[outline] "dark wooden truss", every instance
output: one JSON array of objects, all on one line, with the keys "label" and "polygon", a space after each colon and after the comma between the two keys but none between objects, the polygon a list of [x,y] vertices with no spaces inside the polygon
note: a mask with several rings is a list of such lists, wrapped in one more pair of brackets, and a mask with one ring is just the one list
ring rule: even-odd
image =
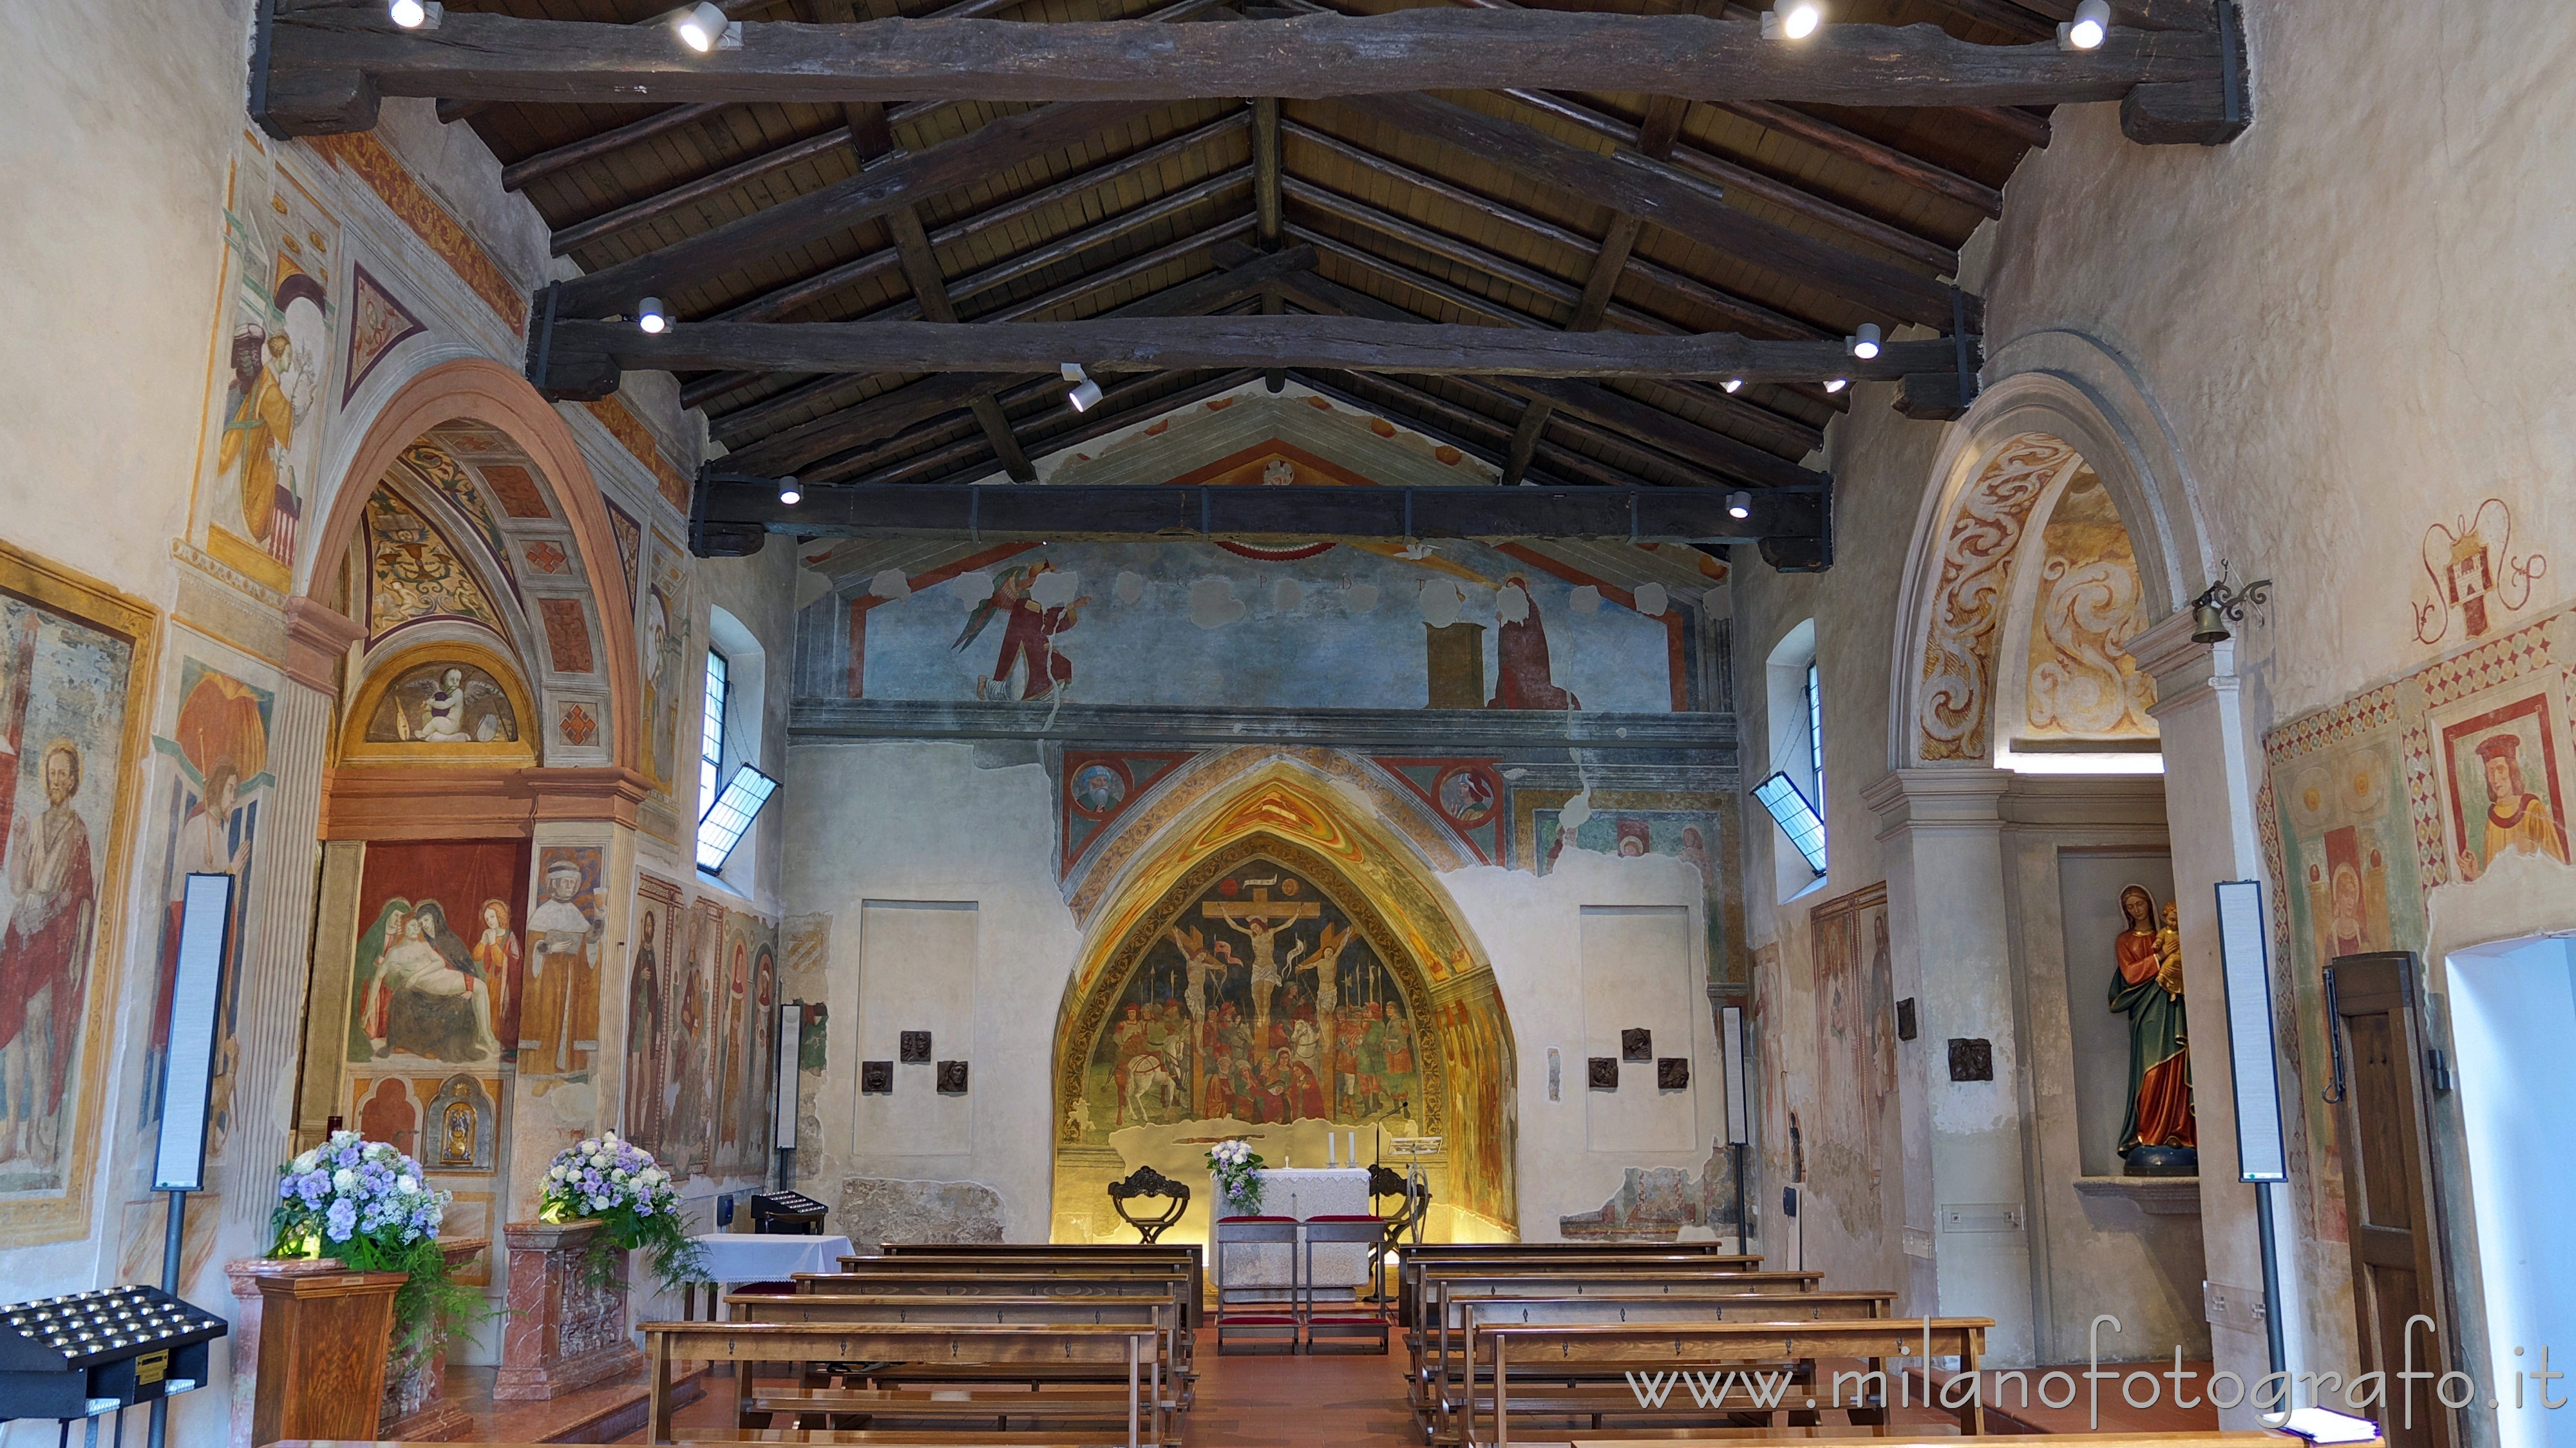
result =
[{"label": "dark wooden truss", "polygon": [[[1260,379],[1374,413],[1485,461],[1507,485],[1681,493],[1663,536],[1712,543],[1760,536],[1773,563],[1808,568],[1830,561],[1828,479],[1809,466],[1856,379],[1889,379],[1907,416],[1956,417],[1974,396],[1982,302],[1951,284],[1968,233],[2000,212],[2004,182],[2061,102],[2120,100],[2125,132],[2140,143],[2221,143],[2248,123],[2245,59],[2231,0],[2116,0],[2110,43],[2077,53],[2055,39],[2075,0],[1835,0],[1833,22],[1800,46],[1762,39],[1756,11],[1727,0],[1544,0],[1049,0],[724,0],[742,43],[697,56],[656,23],[666,0],[454,0],[437,27],[400,32],[372,0],[266,0],[252,65],[253,114],[276,135],[364,128],[384,96],[438,97],[442,118],[472,123],[582,272],[536,298],[528,371],[552,396],[599,396],[630,368],[671,369],[725,451],[701,486],[695,543],[711,553],[755,546],[760,531],[845,532],[835,518],[941,520],[950,490],[1051,454]],[[1058,363],[1084,363],[1105,391],[1088,412],[1066,407]],[[1534,504],[1476,526],[1571,529],[1578,514]],[[641,298],[657,297],[677,325],[650,338],[628,321]],[[1889,334],[1875,362],[1849,357],[1843,339],[1865,321]],[[1741,491],[1778,500],[1735,520],[1708,500]],[[1625,505],[1604,497],[1579,513],[1587,537]],[[775,480],[794,473],[808,501],[783,508]],[[1331,536],[1351,519],[1317,513],[1302,531]]]}]

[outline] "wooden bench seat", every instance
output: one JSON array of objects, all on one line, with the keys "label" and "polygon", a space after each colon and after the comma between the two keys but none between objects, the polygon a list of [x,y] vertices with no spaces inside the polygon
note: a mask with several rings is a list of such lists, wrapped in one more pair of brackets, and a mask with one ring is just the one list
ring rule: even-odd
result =
[{"label": "wooden bench seat", "polygon": [[[1167,1412],[1186,1411],[1190,1401],[1189,1373],[1181,1365],[1181,1308],[1169,1295],[1052,1297],[1042,1296],[996,1297],[873,1295],[801,1292],[794,1295],[740,1294],[727,1299],[735,1320],[807,1323],[864,1323],[932,1326],[981,1323],[1147,1325],[1163,1335],[1164,1389],[1161,1402]],[[866,1374],[881,1381],[995,1384],[1033,1381],[1029,1371],[1010,1365],[930,1365],[902,1364]],[[1120,1382],[1119,1365],[1105,1364],[1085,1368],[1049,1365],[1041,1380],[1069,1385]]]},{"label": "wooden bench seat", "polygon": [[[1438,1249],[1410,1248],[1399,1257],[1398,1308],[1400,1324],[1410,1326],[1418,1320],[1421,1284],[1428,1274],[1503,1276],[1567,1275],[1609,1276],[1669,1272],[1777,1277],[1742,1259],[1650,1249],[1574,1253],[1488,1254],[1468,1259],[1434,1255]],[[1820,1281],[1822,1273],[1814,1274],[1806,1274]],[[1784,1290],[1775,1286],[1761,1290]]]},{"label": "wooden bench seat", "polygon": [[[1957,1357],[1961,1373],[1977,1372],[1990,1320],[1979,1317],[1795,1322],[1469,1324],[1466,1354],[1471,1366],[1491,1373],[1490,1388],[1462,1395],[1455,1412],[1459,1441],[1472,1445],[1509,1445],[1515,1364],[1525,1384],[1557,1382],[1568,1374],[1623,1375],[1617,1389],[1575,1391],[1583,1401],[1563,1407],[1569,1394],[1542,1388],[1530,1410],[1580,1416],[1682,1417],[1740,1412],[1721,1404],[1699,1409],[1686,1386],[1677,1386],[1661,1408],[1641,1406],[1623,1378],[1626,1373],[1777,1371],[1788,1365],[1817,1390],[1812,1405],[1782,1397],[1780,1406],[1767,1411],[1773,1425],[1786,1427],[1789,1411],[1839,1409],[1883,1421],[1889,1403],[1866,1392],[1872,1379],[1885,1388],[1887,1358]],[[1827,1380],[1817,1374],[1819,1360],[1861,1359],[1867,1370]],[[1982,1403],[1970,1402],[1953,1410],[1963,1432],[1984,1432]]]},{"label": "wooden bench seat", "polygon": [[[1414,1355],[1414,1381],[1408,1385],[1435,1435],[1445,1436],[1459,1393],[1490,1381],[1490,1370],[1471,1370],[1467,1342],[1478,1327],[1499,1325],[1753,1322],[1776,1323],[1879,1320],[1888,1318],[1895,1293],[1887,1291],[1760,1295],[1720,1293],[1543,1297],[1468,1296],[1447,1298],[1438,1329],[1422,1333]],[[1622,1381],[1619,1371],[1605,1369],[1591,1374],[1571,1374],[1559,1382]]]},{"label": "wooden bench seat", "polygon": [[1194,1280],[1186,1268],[1168,1264],[1139,1264],[1133,1272],[1105,1274],[1059,1274],[1038,1266],[1016,1272],[897,1271],[889,1268],[825,1274],[799,1274],[792,1279],[797,1294],[874,1297],[1111,1299],[1149,1296],[1172,1302],[1180,1316],[1177,1364],[1185,1371],[1191,1366],[1201,1306],[1194,1294]]},{"label": "wooden bench seat", "polygon": [[[648,1443],[671,1443],[673,1365],[685,1359],[746,1364],[827,1362],[921,1365],[925,1368],[1004,1365],[1041,1382],[1051,1370],[1089,1371],[1116,1363],[1127,1378],[1114,1408],[1125,1421],[1127,1448],[1166,1442],[1158,1379],[1164,1368],[1164,1334],[1152,1325],[899,1324],[756,1322],[734,1323],[654,1322],[641,1325],[648,1344],[649,1394]],[[907,1400],[905,1416],[962,1421],[995,1416],[995,1403],[973,1389],[921,1394],[918,1403]],[[800,1383],[798,1391],[763,1394],[771,1412],[802,1412],[794,1403],[808,1395]],[[750,1368],[737,1367],[737,1424],[743,1401],[760,1391]],[[1013,1393],[1023,1411],[1042,1393]]]}]

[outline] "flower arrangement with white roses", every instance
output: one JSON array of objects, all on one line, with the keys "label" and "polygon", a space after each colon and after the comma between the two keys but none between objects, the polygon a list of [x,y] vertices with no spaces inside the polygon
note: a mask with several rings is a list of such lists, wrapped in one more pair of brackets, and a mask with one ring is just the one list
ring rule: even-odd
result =
[{"label": "flower arrangement with white roses", "polygon": [[604,1224],[586,1265],[593,1284],[603,1285],[615,1278],[618,1254],[641,1248],[660,1289],[667,1293],[686,1283],[704,1281],[703,1248],[689,1236],[682,1218],[680,1199],[670,1172],[659,1165],[651,1153],[609,1131],[557,1153],[543,1178],[540,1218],[554,1223],[595,1217]]},{"label": "flower arrangement with white roses", "polygon": [[395,1298],[393,1355],[396,1364],[407,1364],[435,1348],[451,1329],[490,1314],[480,1292],[452,1281],[437,1239],[450,1193],[427,1186],[420,1163],[386,1143],[365,1140],[358,1132],[340,1131],[281,1166],[277,1206],[273,1214],[272,1258],[334,1257],[356,1272],[397,1271],[409,1274]]},{"label": "flower arrangement with white roses", "polygon": [[1264,1164],[1262,1157],[1251,1149],[1247,1141],[1238,1138],[1216,1143],[1205,1154],[1207,1164],[1231,1215],[1259,1215],[1262,1208],[1263,1187],[1258,1172]]}]

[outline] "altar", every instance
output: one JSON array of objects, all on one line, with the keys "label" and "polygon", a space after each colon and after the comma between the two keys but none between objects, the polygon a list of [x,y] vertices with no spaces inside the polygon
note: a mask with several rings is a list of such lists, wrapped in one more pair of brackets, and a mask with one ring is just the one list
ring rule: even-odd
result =
[{"label": "altar", "polygon": [[[1366,1167],[1335,1167],[1322,1169],[1266,1168],[1254,1173],[1262,1185],[1262,1215],[1304,1219],[1331,1216],[1370,1215],[1369,1172]],[[1302,1230],[1298,1244],[1253,1244],[1229,1249],[1211,1267],[1220,1271],[1219,1287],[1290,1288],[1295,1282],[1295,1266],[1305,1251]],[[1326,1289],[1355,1289],[1368,1283],[1368,1251],[1361,1243],[1319,1244],[1313,1251],[1314,1286]],[[1211,1179],[1209,1201],[1222,1202],[1222,1196]]]}]

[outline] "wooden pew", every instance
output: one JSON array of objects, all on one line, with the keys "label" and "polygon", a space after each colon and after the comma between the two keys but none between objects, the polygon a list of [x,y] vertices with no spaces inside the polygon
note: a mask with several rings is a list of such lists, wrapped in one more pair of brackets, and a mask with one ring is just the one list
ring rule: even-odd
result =
[{"label": "wooden pew", "polygon": [[1889,1317],[1895,1293],[1888,1291],[1826,1293],[1812,1290],[1815,1274],[1777,1274],[1798,1279],[1784,1290],[1765,1292],[1738,1279],[1674,1277],[1603,1277],[1428,1280],[1430,1320],[1409,1341],[1413,1370],[1410,1388],[1416,1412],[1428,1425],[1445,1411],[1443,1403],[1463,1383],[1468,1331],[1475,1322],[1527,1321],[1572,1322],[1675,1321],[1729,1322],[1849,1321]]},{"label": "wooden pew", "polygon": [[[1152,1325],[889,1324],[713,1323],[664,1321],[641,1324],[648,1346],[648,1443],[672,1443],[673,1364],[686,1360],[735,1363],[737,1384],[748,1382],[756,1364],[825,1361],[969,1366],[1005,1365],[1033,1375],[1050,1368],[1075,1369],[1110,1363],[1124,1365],[1127,1384],[1123,1396],[1096,1395],[1085,1402],[1125,1416],[1125,1448],[1161,1443],[1154,1377],[1160,1369],[1160,1335]],[[965,1422],[998,1416],[995,1397],[949,1392],[844,1399],[840,1394],[810,1411],[864,1413]],[[1055,1415],[1043,1393],[1012,1393],[1013,1414]],[[736,1430],[722,1434],[693,1429],[691,1442],[734,1441],[762,1436],[762,1430]],[[1048,1435],[1049,1443],[1113,1441],[1058,1433]]]},{"label": "wooden pew", "polygon": [[1430,1244],[1403,1248],[1399,1253],[1399,1322],[1411,1326],[1418,1303],[1414,1288],[1423,1272],[1436,1268],[1524,1271],[1584,1270],[1584,1266],[1637,1268],[1679,1267],[1712,1272],[1759,1272],[1761,1258],[1685,1250],[1702,1244],[1603,1244]]},{"label": "wooden pew", "polygon": [[915,1273],[922,1272],[1021,1277],[1040,1275],[1079,1278],[1119,1277],[1178,1270],[1187,1276],[1192,1329],[1198,1328],[1203,1276],[1195,1263],[1177,1258],[1120,1258],[1082,1253],[1081,1249],[1068,1249],[1056,1255],[1028,1254],[1011,1255],[916,1252],[893,1257],[843,1256],[837,1264],[843,1273]]},{"label": "wooden pew", "polygon": [[1108,1270],[1066,1270],[1044,1263],[1024,1263],[1012,1268],[996,1263],[968,1271],[952,1261],[906,1270],[899,1262],[932,1259],[844,1259],[870,1264],[836,1274],[797,1274],[797,1291],[916,1296],[1058,1297],[1167,1295],[1179,1306],[1182,1316],[1181,1350],[1183,1368],[1189,1367],[1202,1308],[1195,1291],[1196,1279],[1185,1263],[1135,1263]]},{"label": "wooden pew", "polygon": [[[1515,1324],[1471,1324],[1465,1354],[1472,1370],[1491,1373],[1491,1393],[1461,1394],[1461,1441],[1474,1447],[1509,1448],[1513,1363],[1520,1363],[1523,1384],[1637,1372],[1771,1370],[1789,1365],[1814,1388],[1827,1385],[1815,1375],[1818,1360],[1859,1359],[1869,1364],[1864,1374],[1838,1373],[1811,1404],[1784,1396],[1768,1412],[1774,1427],[1786,1427],[1787,1412],[1841,1408],[1883,1420],[1890,1403],[1866,1399],[1870,1377],[1887,1387],[1886,1359],[1916,1356],[1957,1357],[1963,1374],[1977,1373],[1990,1318],[1929,1318],[1777,1323],[1771,1322]],[[1645,1408],[1623,1380],[1616,1387],[1524,1395],[1523,1410],[1568,1416],[1702,1416],[1745,1410],[1696,1407],[1684,1385],[1673,1390],[1685,1399],[1679,1407]],[[1954,1408],[1961,1431],[1974,1436],[1985,1431],[1981,1401]],[[1844,1380],[1849,1379],[1858,1399],[1840,1402]],[[1479,1413],[1490,1426],[1478,1434]]]},{"label": "wooden pew", "polygon": [[1140,1260],[1187,1259],[1193,1270],[1194,1284],[1203,1286],[1205,1278],[1205,1251],[1198,1243],[1105,1243],[1081,1244],[1019,1243],[882,1243],[882,1254],[893,1257],[945,1256],[984,1257],[1000,1259],[1065,1257]]},{"label": "wooden pew", "polygon": [[[743,1292],[727,1297],[735,1320],[816,1324],[855,1323],[938,1326],[958,1324],[1099,1324],[1152,1326],[1161,1337],[1160,1358],[1165,1367],[1158,1384],[1157,1404],[1167,1418],[1189,1407],[1189,1384],[1180,1364],[1181,1310],[1169,1293],[1139,1296],[976,1296],[867,1295],[807,1291],[791,1296]],[[881,1381],[955,1383],[1030,1383],[1039,1381],[1029,1370],[1010,1367],[938,1366],[897,1369],[874,1375]],[[1071,1368],[1045,1365],[1042,1380],[1056,1384],[1114,1382],[1115,1365]],[[738,1413],[814,1412],[823,1410],[764,1401],[774,1394],[751,1393],[757,1402],[743,1401],[744,1379],[737,1378]],[[800,1373],[805,1387],[820,1386]]]}]

